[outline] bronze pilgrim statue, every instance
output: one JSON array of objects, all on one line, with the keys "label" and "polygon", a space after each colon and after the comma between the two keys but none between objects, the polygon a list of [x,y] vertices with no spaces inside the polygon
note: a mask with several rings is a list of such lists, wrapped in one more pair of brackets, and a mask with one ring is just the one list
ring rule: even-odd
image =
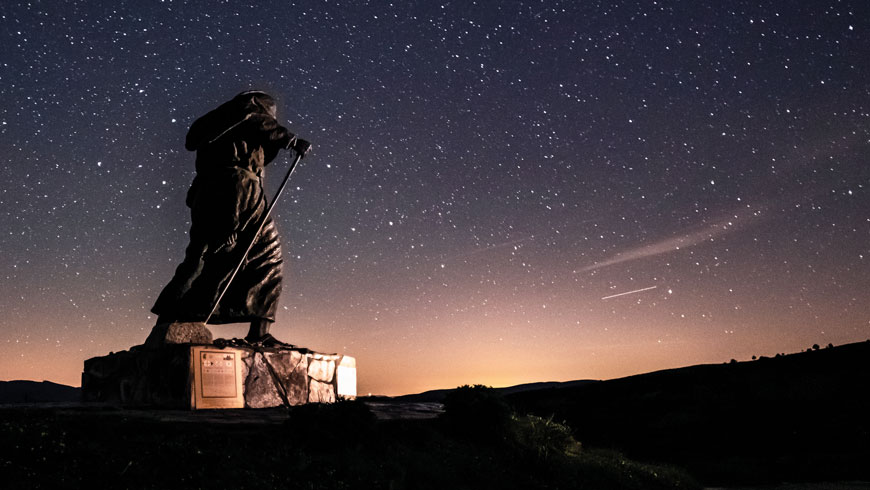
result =
[{"label": "bronze pilgrim statue", "polygon": [[183,260],[176,270],[174,276],[161,292],[152,310],[158,317],[155,331],[173,324],[204,322],[219,324],[250,322],[250,328],[245,338],[246,342],[267,346],[290,346],[275,339],[269,332],[275,317],[282,286],[282,255],[277,228],[267,212],[268,206],[263,183],[265,167],[284,149],[293,149],[300,159],[311,149],[310,143],[296,136],[278,122],[275,99],[262,91],[245,91],[196,120],[187,133],[185,145],[188,151],[196,151],[196,175],[187,194],[186,203],[191,213],[190,241]]}]

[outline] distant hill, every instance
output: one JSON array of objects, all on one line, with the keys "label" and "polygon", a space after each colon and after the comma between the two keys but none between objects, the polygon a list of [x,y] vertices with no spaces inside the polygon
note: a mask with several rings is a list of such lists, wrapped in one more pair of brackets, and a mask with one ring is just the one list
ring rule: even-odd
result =
[{"label": "distant hill", "polygon": [[870,479],[870,401],[870,345],[870,341],[751,361],[680,368],[565,388],[552,388],[511,394],[507,399],[519,410],[567,422],[578,440],[591,446],[618,449],[633,458],[681,465],[707,483],[737,484],[752,482]]},{"label": "distant hill", "polygon": [[[546,389],[558,389],[571,387],[575,387],[598,382],[594,380],[575,380],[577,381],[557,382],[541,382],[522,384],[509,387],[496,388],[494,389],[503,395]],[[416,394],[412,394],[393,397],[371,397],[384,401],[392,401],[404,403],[423,403],[442,402],[447,394],[454,391],[455,387],[451,389],[444,389],[432,390]]]},{"label": "distant hill", "polygon": [[62,402],[76,402],[81,400],[80,388],[73,387],[46,381],[39,382],[33,381],[0,381],[0,404],[31,403]]}]

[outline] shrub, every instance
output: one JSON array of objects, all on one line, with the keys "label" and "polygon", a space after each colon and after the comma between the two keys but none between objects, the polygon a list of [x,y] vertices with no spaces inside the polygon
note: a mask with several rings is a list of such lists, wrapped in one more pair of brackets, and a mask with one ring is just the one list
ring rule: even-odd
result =
[{"label": "shrub", "polygon": [[477,439],[504,439],[511,424],[512,410],[502,396],[492,388],[481,385],[464,385],[447,394],[444,401],[444,418],[451,429],[462,435]]},{"label": "shrub", "polygon": [[514,418],[517,442],[523,447],[531,451],[538,459],[547,459],[555,455],[578,454],[581,446],[573,437],[570,427],[562,423],[554,422],[552,417],[544,418],[533,415],[528,415]]}]

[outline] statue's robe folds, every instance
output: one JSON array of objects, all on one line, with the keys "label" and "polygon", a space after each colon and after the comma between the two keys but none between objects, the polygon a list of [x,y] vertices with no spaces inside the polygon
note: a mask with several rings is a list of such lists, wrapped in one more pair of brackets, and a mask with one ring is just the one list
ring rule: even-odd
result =
[{"label": "statue's robe folds", "polygon": [[[240,95],[194,122],[187,136],[186,148],[197,151],[196,164],[197,174],[188,193],[186,202],[191,211],[190,241],[183,261],[177,268],[173,278],[160,294],[152,310],[163,319],[174,321],[204,321],[211,310],[254,236],[268,208],[263,183],[263,168],[274,159],[280,149],[288,147],[294,136],[276,121],[274,101],[266,93],[240,94]],[[233,323],[260,320],[274,321],[282,285],[282,254],[277,230],[270,216],[263,227],[239,272],[230,285],[208,323]]]}]

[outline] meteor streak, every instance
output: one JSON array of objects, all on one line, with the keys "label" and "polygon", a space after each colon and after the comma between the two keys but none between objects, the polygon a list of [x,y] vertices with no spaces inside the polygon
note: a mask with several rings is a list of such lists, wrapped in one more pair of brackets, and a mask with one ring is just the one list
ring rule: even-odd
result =
[{"label": "meteor streak", "polygon": [[751,215],[746,215],[744,209],[738,209],[726,218],[703,226],[699,228],[689,229],[677,236],[664,239],[618,253],[601,261],[579,269],[579,272],[589,272],[622,263],[675,252],[707,242],[711,242],[723,235],[732,233],[752,223],[757,223],[761,217],[760,212],[763,208],[756,206]]},{"label": "meteor streak", "polygon": [[655,289],[658,287],[656,286],[652,286],[646,288],[630,291],[617,294],[608,296],[602,298],[600,299],[605,300],[613,298],[622,296],[641,292],[650,290]]}]

